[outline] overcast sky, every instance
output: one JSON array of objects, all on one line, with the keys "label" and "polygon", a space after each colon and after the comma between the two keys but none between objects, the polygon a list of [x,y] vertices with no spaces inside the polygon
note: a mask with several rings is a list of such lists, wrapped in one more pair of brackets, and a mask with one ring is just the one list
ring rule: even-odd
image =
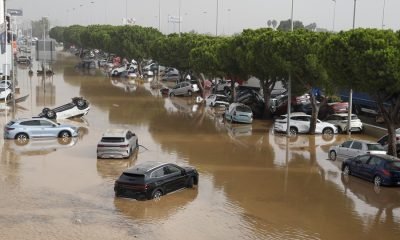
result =
[{"label": "overcast sky", "polygon": [[[201,33],[207,32],[215,34],[216,30],[217,1],[219,6],[218,17],[218,34],[225,34],[237,33],[246,28],[254,28],[266,27],[268,19],[284,20],[290,18],[291,6],[291,0],[6,0],[7,8],[13,8],[24,9],[24,20],[36,20],[44,16],[49,17],[52,25],[67,25],[78,24],[82,25],[97,24],[107,24],[118,25],[122,24],[122,18],[126,17],[136,19],[136,24],[143,26],[159,27],[159,6],[161,10],[161,32],[168,33],[179,30],[178,24],[168,23],[168,15],[179,16],[179,5],[182,18],[181,31],[195,30]],[[335,23],[335,31],[352,29],[354,0],[336,0],[336,8],[334,0],[294,0],[294,19],[302,21],[305,25],[314,22],[321,28],[332,30]],[[382,28],[383,11],[385,8],[384,21],[384,28],[396,30],[400,29],[400,0],[361,0],[357,0],[356,19],[356,27],[371,28]],[[336,10],[336,16],[334,21],[334,9]],[[382,7],[386,1],[386,8]]]}]

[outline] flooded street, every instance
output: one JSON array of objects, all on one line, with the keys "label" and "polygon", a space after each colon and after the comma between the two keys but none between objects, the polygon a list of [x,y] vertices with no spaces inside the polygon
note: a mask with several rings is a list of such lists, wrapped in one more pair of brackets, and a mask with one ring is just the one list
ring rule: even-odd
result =
[{"label": "flooded street", "polygon": [[[52,108],[70,102],[72,97],[81,96],[90,102],[91,110],[84,120],[65,121],[81,127],[80,136],[65,144],[56,139],[32,140],[25,146],[20,146],[9,140],[4,140],[1,130],[0,191],[0,239],[82,239],[86,240],[97,239],[267,239],[398,239],[400,234],[400,188],[375,188],[372,183],[353,177],[344,177],[340,170],[341,160],[328,161],[328,150],[331,145],[340,143],[348,137],[341,135],[330,137],[301,135],[290,139],[272,133],[272,122],[256,120],[252,125],[241,125],[224,123],[221,117],[211,109],[195,103],[195,99],[183,97],[166,98],[150,88],[150,82],[121,79],[112,80],[98,72],[74,70],[77,58],[63,53],[54,67],[55,75],[45,80],[37,76],[28,77],[28,69],[18,69],[18,84],[22,94],[29,94],[27,101],[18,104],[16,108],[2,109],[0,113],[1,129],[10,119],[35,116],[46,106]],[[158,160],[193,166],[199,171],[199,186],[193,189],[186,189],[162,197],[160,201],[138,201],[114,197],[114,182],[126,167],[151,160]],[[96,145],[107,128],[129,128],[138,135],[140,147],[129,160],[98,160],[96,156]],[[376,139],[355,134],[353,138]],[[34,62],[34,72],[39,65]]]}]

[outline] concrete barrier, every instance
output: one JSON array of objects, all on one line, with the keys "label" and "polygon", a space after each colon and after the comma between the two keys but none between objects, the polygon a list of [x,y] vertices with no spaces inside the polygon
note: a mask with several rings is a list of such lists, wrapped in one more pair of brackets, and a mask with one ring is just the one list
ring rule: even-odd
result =
[{"label": "concrete barrier", "polygon": [[364,134],[379,138],[386,134],[387,134],[387,129],[380,127],[368,124],[363,124],[364,126]]}]

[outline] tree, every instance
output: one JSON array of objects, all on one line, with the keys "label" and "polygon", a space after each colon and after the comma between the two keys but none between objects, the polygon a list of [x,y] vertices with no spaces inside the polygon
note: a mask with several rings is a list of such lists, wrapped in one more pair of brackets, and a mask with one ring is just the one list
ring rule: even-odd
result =
[{"label": "tree", "polygon": [[49,22],[48,18],[43,17],[42,19],[35,21],[31,21],[32,33],[32,37],[43,38],[44,33],[48,31],[49,31],[50,22]]},{"label": "tree", "polygon": [[272,23],[272,21],[270,20],[267,21],[267,26],[270,27],[271,27]]},{"label": "tree", "polygon": [[273,20],[272,21],[272,25],[274,29],[275,29],[277,25],[277,21],[275,19]]},{"label": "tree", "polygon": [[334,34],[326,40],[322,49],[323,62],[332,80],[345,89],[351,88],[355,90],[367,93],[376,101],[380,111],[385,121],[389,136],[388,151],[390,155],[396,156],[396,142],[395,125],[400,123],[400,32],[395,33],[389,30],[365,29],[358,29],[350,31]]},{"label": "tree", "polygon": [[[291,20],[289,19],[287,20],[280,21],[280,23],[277,29],[281,31],[291,31]],[[303,29],[304,27],[303,23],[300,21],[294,21],[293,24],[293,28],[296,29]]]}]

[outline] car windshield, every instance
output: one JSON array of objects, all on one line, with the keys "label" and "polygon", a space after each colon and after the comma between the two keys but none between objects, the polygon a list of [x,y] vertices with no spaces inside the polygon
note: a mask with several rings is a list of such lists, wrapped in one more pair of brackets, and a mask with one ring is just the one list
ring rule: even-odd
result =
[{"label": "car windshield", "polygon": [[250,108],[246,106],[237,106],[236,110],[237,108],[237,111],[243,112],[246,112],[251,113],[252,112]]},{"label": "car windshield", "polygon": [[394,171],[400,171],[400,161],[388,161],[386,165],[387,169]]},{"label": "car windshield", "polygon": [[124,142],[124,138],[120,137],[104,137],[100,140],[103,142],[112,143],[117,143]]},{"label": "car windshield", "polygon": [[367,146],[368,150],[375,151],[384,151],[384,149],[382,145],[378,144],[367,144]]},{"label": "car windshield", "polygon": [[[359,119],[357,115],[352,115],[351,118],[352,120],[356,120]],[[342,116],[341,119],[343,120],[347,120],[348,118],[348,116]]]}]

